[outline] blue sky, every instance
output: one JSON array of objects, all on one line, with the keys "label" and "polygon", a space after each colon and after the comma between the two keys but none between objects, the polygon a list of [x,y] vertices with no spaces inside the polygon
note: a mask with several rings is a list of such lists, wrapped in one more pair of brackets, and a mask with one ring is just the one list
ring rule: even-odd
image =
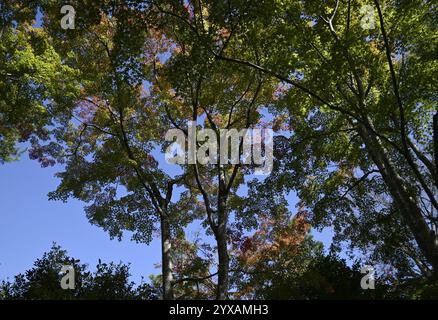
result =
[{"label": "blue sky", "polygon": [[47,193],[55,189],[59,180],[52,175],[61,168],[41,168],[37,162],[28,159],[27,154],[23,154],[21,161],[0,165],[0,280],[23,272],[32,265],[37,258],[41,257],[44,252],[49,250],[53,240],[67,250],[70,255],[93,267],[97,264],[99,258],[106,262],[113,261],[131,262],[132,280],[139,283],[142,275],[147,278],[149,274],[160,272],[153,265],[160,262],[160,241],[154,240],[149,246],[131,241],[129,234],[120,242],[116,240],[110,240],[108,234],[98,227],[90,224],[87,219],[83,210],[84,203],[70,199],[67,203],[56,201],[48,201]]}]

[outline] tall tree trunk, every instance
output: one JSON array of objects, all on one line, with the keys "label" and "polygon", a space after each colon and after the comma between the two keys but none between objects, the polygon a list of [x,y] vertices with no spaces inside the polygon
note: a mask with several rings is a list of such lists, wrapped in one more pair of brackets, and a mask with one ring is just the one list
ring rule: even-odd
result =
[{"label": "tall tree trunk", "polygon": [[[427,260],[432,265],[435,275],[438,271],[438,247],[435,236],[428,226],[423,216],[420,208],[415,200],[409,192],[405,185],[406,183],[399,175],[396,171],[383,146],[373,132],[364,125],[360,124],[358,132],[365,144],[368,152],[381,173],[383,179],[389,190],[394,202],[402,214],[404,219],[408,225],[420,249]],[[372,127],[372,122],[368,119],[367,122]]]},{"label": "tall tree trunk", "polygon": [[229,258],[227,244],[227,226],[228,218],[226,210],[226,196],[221,195],[221,190],[219,195],[218,210],[218,224],[216,233],[215,238],[216,236],[218,255],[218,283],[217,288],[216,299],[220,300],[224,300],[228,298],[229,276]]},{"label": "tall tree trunk", "polygon": [[218,250],[218,258],[219,262],[218,273],[218,283],[217,288],[216,299],[220,300],[224,300],[228,298],[229,268],[229,258],[228,253],[226,236],[225,232],[218,231],[218,236],[216,237]]},{"label": "tall tree trunk", "polygon": [[168,300],[174,300],[173,287],[173,281],[171,251],[171,238],[170,225],[167,217],[162,212],[161,217],[161,235],[162,257],[162,274],[163,280],[162,285],[163,295],[163,299]]},{"label": "tall tree trunk", "polygon": [[434,150],[435,170],[435,185],[438,189],[438,110],[433,117],[433,130]]}]

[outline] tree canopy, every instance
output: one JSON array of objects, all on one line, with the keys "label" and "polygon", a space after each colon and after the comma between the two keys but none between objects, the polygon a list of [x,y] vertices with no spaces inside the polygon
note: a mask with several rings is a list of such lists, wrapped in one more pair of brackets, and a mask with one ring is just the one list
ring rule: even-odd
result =
[{"label": "tree canopy", "polygon": [[[160,293],[147,283],[135,286],[134,282],[130,281],[129,265],[121,263],[117,264],[113,263],[105,263],[100,260],[96,266],[94,271],[90,271],[88,265],[80,263],[80,261],[72,257],[68,256],[67,252],[58,245],[54,243],[50,251],[43,254],[42,258],[38,259],[34,262],[34,267],[21,274],[16,275],[12,282],[3,280],[0,286],[0,299],[9,300],[23,299],[32,300],[71,300],[82,299],[93,300],[97,299],[116,300],[151,300],[158,299]],[[74,278],[75,282],[74,289],[63,289],[60,285],[62,277],[65,275],[62,271],[62,266],[72,266],[75,274]]]},{"label": "tree canopy", "polygon": [[[61,164],[60,184],[48,197],[53,200],[79,199],[87,203],[85,212],[90,222],[103,228],[112,237],[122,238],[124,231],[131,231],[134,240],[148,245],[156,234],[161,239],[161,276],[157,278],[163,298],[269,298],[388,297],[405,287],[407,297],[421,296],[415,285],[434,287],[438,272],[438,113],[436,104],[437,60],[436,4],[432,1],[386,0],[361,1],[339,0],[322,1],[238,0],[216,1],[102,1],[93,5],[85,1],[71,1],[77,16],[74,30],[61,29],[58,1],[45,0],[35,6],[10,0],[1,5],[0,84],[0,161],[10,161],[19,154],[17,142],[31,141],[29,156],[44,165]],[[207,129],[211,134],[193,145],[211,159],[230,149],[221,145],[217,154],[210,154],[209,143],[220,140],[222,130],[274,129],[273,171],[264,178],[257,177],[255,164],[233,163],[228,156],[225,163],[179,163],[170,169],[162,163],[167,146],[166,134],[171,128],[181,131],[186,139],[180,147],[190,146],[189,133]],[[382,290],[372,294],[360,290],[360,264],[349,265],[338,256],[344,252],[359,263],[377,266],[381,273]],[[324,254],[322,245],[311,238],[310,229],[333,228],[334,236],[329,255]],[[186,235],[188,226],[200,222],[205,238],[191,242]],[[33,26],[37,8],[41,14],[39,27]],[[243,142],[239,142],[238,159],[244,159]],[[299,200],[291,204],[291,193]]]}]

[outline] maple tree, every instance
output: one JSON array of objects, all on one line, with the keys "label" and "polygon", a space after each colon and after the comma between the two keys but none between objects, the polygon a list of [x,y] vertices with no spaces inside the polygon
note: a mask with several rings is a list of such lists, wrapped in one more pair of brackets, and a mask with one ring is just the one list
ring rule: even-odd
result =
[{"label": "maple tree", "polygon": [[[30,141],[34,142],[38,139],[48,139],[49,135],[47,128],[51,123],[53,114],[57,114],[62,111],[45,106],[45,100],[54,97],[69,95],[74,93],[76,84],[74,80],[75,72],[69,66],[62,63],[61,58],[52,45],[46,30],[34,26],[37,7],[37,2],[17,1],[3,1],[0,5],[0,163],[17,159],[23,151],[16,143]],[[52,164],[48,158],[40,158],[45,166]],[[37,158],[36,150],[30,149],[30,157]]]},{"label": "maple tree", "polygon": [[386,292],[384,286],[380,285],[378,293],[362,290],[359,285],[360,279],[364,276],[359,271],[357,265],[349,268],[344,261],[332,255],[325,256],[322,243],[313,240],[309,232],[310,228],[305,212],[301,212],[290,218],[290,213],[284,212],[272,217],[262,216],[259,229],[252,235],[244,238],[240,241],[236,254],[236,267],[238,271],[233,276],[235,287],[235,299],[243,299],[346,299],[372,297]]},{"label": "maple tree", "polygon": [[[50,199],[63,200],[73,197],[89,203],[85,210],[90,222],[99,225],[113,237],[121,237],[125,229],[133,232],[133,240],[148,243],[158,233],[162,244],[161,276],[155,279],[164,299],[195,297],[199,298],[258,297],[283,298],[341,296],[347,292],[358,298],[364,295],[345,283],[358,281],[359,272],[333,256],[323,256],[321,245],[309,237],[309,228],[334,227],[333,251],[348,249],[353,256],[359,250],[367,262],[389,266],[397,280],[436,278],[438,268],[437,211],[438,164],[438,113],[436,109],[435,7],[431,2],[393,1],[290,1],[270,0],[190,1],[164,0],[87,3],[72,1],[78,12],[75,30],[60,29],[58,1],[42,1],[42,28],[30,27],[37,6],[26,8],[24,22],[15,27],[12,21],[22,19],[20,7],[1,6],[2,15],[14,17],[1,24],[0,69],[0,160],[8,160],[17,153],[16,142],[31,138],[31,157],[46,165],[57,162],[65,166],[58,189],[50,194]],[[195,132],[209,128],[218,142],[221,129],[241,129],[271,127],[275,130],[274,171],[264,179],[253,179],[254,166],[228,163],[180,164],[176,171],[162,167],[159,157],[169,144],[164,138],[168,129],[179,129],[187,138],[190,120],[196,124]],[[186,226],[199,219],[207,237],[213,236],[216,248],[189,242],[185,236]],[[302,214],[291,219],[286,194],[296,193]],[[363,7],[374,20],[374,26],[364,26]],[[338,272],[346,282],[332,280]],[[297,284],[302,280],[310,284],[305,288]]]},{"label": "maple tree", "polygon": [[[199,124],[199,128],[207,128],[212,130],[212,134],[220,141],[220,129],[249,128],[255,125],[260,116],[257,108],[261,102],[257,100],[259,94],[263,97],[262,80],[255,75],[241,75],[245,71],[238,68],[227,68],[222,64],[214,64],[196,59],[199,48],[186,46],[179,54],[175,54],[157,73],[157,89],[159,97],[158,103],[165,112],[169,127],[179,129],[188,136],[187,120]],[[182,183],[187,190],[187,197],[193,199],[194,210],[200,214],[209,231],[214,235],[217,244],[218,264],[218,286],[216,298],[221,299],[227,298],[228,286],[229,264],[228,242],[229,226],[228,222],[239,202],[238,188],[244,181],[244,174],[250,172],[251,168],[245,168],[238,164],[219,163],[202,165],[194,164],[181,165],[184,172]],[[165,92],[165,84],[166,79],[168,88]],[[186,50],[191,53],[187,59]],[[239,154],[243,153],[240,145]],[[188,71],[182,71],[181,67]]]},{"label": "maple tree", "polygon": [[[205,49],[211,58],[252,69],[276,79],[280,85],[276,103],[271,110],[292,134],[278,139],[277,170],[268,179],[271,188],[282,190],[296,190],[313,215],[313,225],[322,227],[334,224],[338,240],[350,241],[351,245],[367,250],[375,246],[386,263],[395,256],[425,276],[435,273],[438,267],[438,243],[436,239],[437,183],[436,165],[437,127],[436,99],[433,84],[436,80],[436,62],[431,44],[436,40],[433,24],[436,14],[428,1],[418,5],[408,1],[372,1],[371,7],[376,26],[371,29],[362,27],[361,7],[368,1],[330,1],[322,3],[315,1],[264,1],[256,3],[241,1],[223,3],[204,1],[200,9],[197,2],[189,2],[189,7],[197,8],[190,17],[171,9],[163,10],[174,22],[186,27]],[[397,229],[393,234],[402,233],[402,247],[380,241],[365,242],[371,231],[375,238],[389,229]],[[227,30],[228,37],[223,41],[216,41],[211,30]],[[169,1],[167,6],[177,6],[177,2]],[[208,24],[207,31],[201,27]]]},{"label": "maple tree", "polygon": [[[90,204],[85,209],[90,222],[100,226],[113,237],[121,237],[125,230],[133,231],[133,240],[145,243],[151,242],[155,230],[159,232],[162,245],[162,287],[163,298],[173,299],[172,286],[171,240],[173,233],[187,222],[188,218],[179,219],[179,208],[172,203],[172,193],[179,179],[173,179],[160,168],[153,154],[154,149],[160,144],[165,129],[154,117],[158,116],[157,106],[152,104],[143,83],[148,80],[148,42],[160,42],[160,37],[148,31],[146,24],[140,19],[130,19],[137,12],[126,6],[113,7],[110,3],[97,7],[84,7],[83,19],[77,21],[78,32],[56,37],[56,43],[66,63],[79,71],[80,92],[67,101],[69,107],[62,116],[56,118],[57,124],[51,133],[56,145],[43,145],[39,148],[65,166],[65,171],[58,174],[61,182],[58,188],[49,195],[50,199],[66,201],[71,196]],[[58,24],[56,3],[48,3],[45,9],[44,23],[54,36],[62,32]],[[54,104],[66,105],[65,101],[53,100]]]}]

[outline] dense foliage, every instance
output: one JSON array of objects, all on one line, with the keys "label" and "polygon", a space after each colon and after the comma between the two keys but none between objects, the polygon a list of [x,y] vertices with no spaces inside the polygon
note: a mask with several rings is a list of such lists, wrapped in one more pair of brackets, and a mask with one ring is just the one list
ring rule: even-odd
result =
[{"label": "dense foliage", "polygon": [[[19,152],[17,142],[31,141],[30,157],[44,165],[63,164],[58,188],[49,194],[51,200],[79,199],[87,203],[85,211],[90,222],[103,228],[112,237],[121,238],[126,230],[133,233],[133,240],[149,244],[156,234],[161,240],[162,274],[153,281],[163,298],[322,298],[433,297],[438,273],[438,114],[436,102],[437,62],[437,14],[435,1],[356,0],[300,1],[265,0],[187,1],[69,1],[76,10],[76,22],[73,31],[60,28],[59,1],[45,0],[30,6],[17,0],[1,3],[0,84],[0,161],[14,160]],[[163,153],[169,143],[163,138],[169,129],[178,129],[189,137],[189,120],[196,123],[195,133],[206,128],[217,139],[222,129],[272,128],[275,132],[273,173],[264,178],[254,177],[254,166],[239,163],[181,164],[170,169],[163,164]],[[360,290],[360,265],[371,264],[379,271],[380,291],[371,292]],[[334,237],[329,256],[310,235],[311,228],[322,230],[333,227]],[[202,226],[201,239],[190,240],[186,232],[193,223]],[[343,252],[359,262],[351,266],[337,257]],[[125,272],[122,267],[111,266],[108,272]],[[40,13],[39,27],[34,25],[37,7]],[[244,157],[241,143],[238,157]]]},{"label": "dense foliage", "polygon": [[[133,282],[129,280],[129,266],[121,263],[117,264],[113,263],[105,263],[99,260],[94,271],[90,271],[87,265],[72,257],[68,256],[66,251],[59,246],[54,244],[49,252],[44,253],[43,257],[35,261],[33,268],[15,276],[12,282],[3,280],[0,286],[0,299],[54,300],[63,300],[86,299],[90,300],[99,299],[104,299],[115,300],[122,299],[126,300],[139,299],[145,300],[158,299],[159,293],[153,287],[146,283],[136,286]],[[60,285],[61,279],[66,273],[61,272],[63,266],[72,266],[75,274],[75,284],[74,289],[62,289]]]}]

